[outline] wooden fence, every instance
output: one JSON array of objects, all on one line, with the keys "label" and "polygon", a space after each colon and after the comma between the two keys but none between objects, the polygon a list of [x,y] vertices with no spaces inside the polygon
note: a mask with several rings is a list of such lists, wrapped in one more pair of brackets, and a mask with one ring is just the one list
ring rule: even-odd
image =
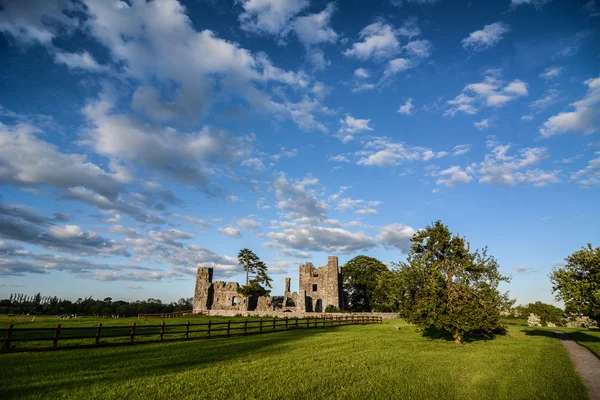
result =
[{"label": "wooden fence", "polygon": [[138,318],[172,318],[184,316],[193,314],[193,310],[187,310],[185,311],[181,311],[169,313],[147,314],[138,314]]},{"label": "wooden fence", "polygon": [[[70,342],[60,347],[61,349],[106,346],[173,341],[221,338],[278,332],[297,329],[323,328],[347,325],[360,325],[382,323],[382,318],[378,316],[327,316],[319,318],[282,318],[236,321],[209,321],[205,323],[198,323],[174,324],[166,325],[164,321],[159,325],[137,325],[134,321],[131,326],[105,326],[101,323],[94,327],[61,327],[60,323],[54,328],[14,328],[12,324],[4,330],[5,334],[0,343],[1,352],[50,350],[59,348],[58,343]],[[15,347],[15,343],[25,342],[37,342],[38,346]],[[40,343],[49,342],[50,346],[40,347]]]}]

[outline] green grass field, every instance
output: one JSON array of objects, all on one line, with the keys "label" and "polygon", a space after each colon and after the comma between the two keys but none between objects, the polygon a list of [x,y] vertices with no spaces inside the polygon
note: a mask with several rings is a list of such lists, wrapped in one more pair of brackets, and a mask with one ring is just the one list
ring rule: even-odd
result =
[{"label": "green grass field", "polygon": [[[135,346],[25,353],[0,354],[0,399],[58,398],[115,399],[129,398],[142,399],[188,398],[249,399],[296,399],[300,398],[373,399],[401,398],[418,399],[586,399],[587,394],[563,347],[551,331],[511,325],[507,335],[488,341],[476,341],[463,345],[456,345],[450,340],[425,338],[411,326],[399,320],[388,320],[379,325],[352,326],[284,332],[236,338],[150,344]],[[62,322],[88,326],[98,321],[83,320]],[[57,322],[40,319],[39,326],[51,326]],[[158,320],[139,320],[139,323],[157,324]],[[115,323],[131,324],[131,320],[111,320]],[[7,324],[2,316],[0,327]],[[181,322],[181,318],[166,322]]]}]

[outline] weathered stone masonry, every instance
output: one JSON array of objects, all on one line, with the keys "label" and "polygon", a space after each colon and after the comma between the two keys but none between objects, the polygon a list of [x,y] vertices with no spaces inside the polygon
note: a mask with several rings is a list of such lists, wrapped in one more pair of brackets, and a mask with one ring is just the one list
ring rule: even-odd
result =
[{"label": "weathered stone masonry", "polygon": [[343,281],[342,268],[338,266],[338,257],[329,255],[327,265],[317,269],[311,262],[299,266],[299,292],[290,292],[290,277],[286,278],[284,295],[269,297],[265,296],[245,298],[237,293],[239,284],[235,282],[226,283],[222,281],[212,282],[213,268],[198,267],[194,301],[194,312],[203,312],[208,310],[235,311],[267,311],[290,312],[323,312],[327,306],[331,305],[343,310]]}]

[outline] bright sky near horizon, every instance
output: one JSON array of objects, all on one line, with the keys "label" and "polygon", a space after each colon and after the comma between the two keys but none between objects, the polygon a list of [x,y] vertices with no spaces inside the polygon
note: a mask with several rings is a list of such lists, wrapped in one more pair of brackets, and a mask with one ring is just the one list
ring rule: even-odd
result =
[{"label": "bright sky near horizon", "polygon": [[553,302],[548,273],[568,255],[588,242],[600,246],[600,3],[595,0],[391,0],[373,1],[270,0],[122,1],[86,0],[0,0],[0,299],[16,292],[74,298],[89,296],[127,300],[153,298],[169,301],[192,296],[197,266],[214,266],[216,279],[243,281],[236,257],[240,248],[251,248],[266,262],[274,281],[273,294],[281,294],[287,274],[297,287],[297,265],[308,261],[324,266],[328,255],[339,255],[341,264],[362,253],[387,263],[405,260],[413,232],[439,219],[477,248],[486,246],[512,281],[502,287],[521,303],[536,301]]}]

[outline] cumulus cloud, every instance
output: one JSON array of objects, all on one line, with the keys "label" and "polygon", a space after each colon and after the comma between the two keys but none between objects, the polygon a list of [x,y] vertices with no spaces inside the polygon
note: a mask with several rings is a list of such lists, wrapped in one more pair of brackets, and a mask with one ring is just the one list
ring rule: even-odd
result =
[{"label": "cumulus cloud", "polygon": [[71,252],[86,255],[114,254],[128,256],[127,251],[123,245],[90,231],[85,231],[77,225],[57,225],[53,223],[52,219],[48,218],[36,210],[22,205],[0,203],[0,237],[6,239],[22,242],[55,250]]},{"label": "cumulus cloud", "polygon": [[445,116],[454,116],[457,112],[462,112],[466,114],[473,115],[477,113],[481,107],[501,107],[512,101],[528,95],[528,89],[526,83],[518,79],[513,80],[507,84],[496,77],[488,74],[485,78],[483,82],[467,84],[458,96],[451,100],[447,101],[447,107],[444,113]]},{"label": "cumulus cloud", "polygon": [[219,228],[217,229],[220,234],[234,238],[239,238],[241,237],[241,233],[239,229],[238,228],[228,227],[222,227],[224,228]]},{"label": "cumulus cloud", "polygon": [[355,233],[349,231],[342,228],[335,228],[307,225],[299,225],[277,232],[272,232],[268,234],[274,245],[278,247],[309,251],[320,251],[332,254],[346,254],[375,247],[376,243],[373,239],[361,232]]},{"label": "cumulus cloud", "polygon": [[285,174],[280,174],[273,183],[278,200],[277,207],[288,214],[289,218],[301,218],[303,217],[321,219],[325,218],[327,213],[328,207],[326,203],[317,199],[316,193],[308,188],[319,183],[318,179],[308,176],[301,180],[290,182],[287,178]]},{"label": "cumulus cloud", "polygon": [[340,128],[338,131],[337,137],[344,143],[348,143],[350,141],[354,139],[354,134],[365,131],[373,131],[373,128],[369,124],[371,120],[369,119],[361,119],[355,118],[348,114],[347,114],[344,119],[340,120]]},{"label": "cumulus cloud", "polygon": [[406,255],[410,250],[411,243],[410,241],[416,232],[416,230],[409,226],[397,223],[385,226],[380,229],[380,233],[376,237],[377,241],[386,247],[391,248],[396,248]]},{"label": "cumulus cloud", "polygon": [[483,119],[480,121],[474,121],[473,123],[476,128],[481,131],[482,131],[491,127],[490,119],[488,117],[487,119]]},{"label": "cumulus cloud", "polygon": [[325,43],[335,43],[338,38],[338,34],[329,26],[332,15],[336,8],[334,3],[329,3],[324,10],[318,13],[308,15],[299,17],[292,23],[291,27],[304,45],[309,46]]},{"label": "cumulus cloud", "polygon": [[523,5],[532,5],[537,9],[541,9],[542,6],[547,3],[551,2],[553,0],[511,0],[511,7],[517,7]]},{"label": "cumulus cloud", "polygon": [[398,113],[406,115],[412,115],[413,113],[413,109],[414,107],[412,103],[413,101],[413,99],[409,98],[397,111]]},{"label": "cumulus cloud", "polygon": [[595,154],[597,157],[589,161],[586,167],[571,174],[570,180],[575,182],[584,187],[589,187],[600,184],[600,152],[596,152]]},{"label": "cumulus cloud", "polygon": [[600,103],[600,77],[593,79],[589,79],[584,82],[588,87],[588,91],[582,99],[570,104],[574,109],[573,111],[563,112],[549,118],[540,129],[541,136],[546,138],[557,135],[572,132],[585,135],[593,133],[597,131],[599,122],[598,118],[599,114],[598,104]]},{"label": "cumulus cloud", "polygon": [[363,68],[359,68],[354,71],[354,76],[358,78],[368,78],[370,77],[370,73],[368,69]]},{"label": "cumulus cloud", "polygon": [[291,19],[304,9],[309,6],[308,0],[241,0],[244,11],[239,17],[242,29],[250,32],[265,33],[276,35],[282,32],[285,27],[287,26]]},{"label": "cumulus cloud", "polygon": [[470,174],[472,170],[469,166],[464,170],[457,166],[453,166],[449,168],[441,171],[436,174],[440,178],[436,180],[436,185],[443,185],[449,188],[453,188],[459,183],[467,183],[474,179]]},{"label": "cumulus cloud", "polygon": [[363,150],[356,152],[355,155],[359,158],[357,164],[359,165],[385,167],[400,165],[407,162],[420,161],[418,160],[427,161],[436,158],[440,158],[449,154],[446,152],[435,152],[429,149],[421,147],[411,147],[402,142],[394,142],[387,138],[383,137],[377,137],[365,143]]},{"label": "cumulus cloud", "polygon": [[509,25],[501,22],[496,22],[488,25],[485,25],[483,29],[470,33],[468,37],[462,40],[462,45],[465,50],[471,50],[475,52],[478,52],[489,49],[496,46],[500,42],[504,35],[510,31]]},{"label": "cumulus cloud", "polygon": [[242,228],[252,230],[256,230],[260,228],[260,223],[252,219],[248,218],[242,218],[237,221],[237,225],[241,227]]},{"label": "cumulus cloud", "polygon": [[486,154],[483,161],[476,166],[479,177],[479,182],[484,183],[514,186],[520,183],[530,184],[536,187],[542,187],[550,184],[559,182],[559,176],[560,171],[556,170],[550,171],[545,171],[538,168],[534,169],[529,168],[548,157],[546,148],[526,148],[519,151],[517,155],[509,155],[510,145],[502,145],[493,140],[488,140],[488,146],[491,150],[491,153]]},{"label": "cumulus cloud", "polygon": [[11,36],[21,42],[27,44],[40,43],[44,45],[50,45],[52,41],[61,30],[65,30],[70,33],[79,26],[79,20],[72,14],[77,11],[81,8],[75,3],[68,0],[39,0],[19,1],[1,0],[0,5],[0,31]]}]

